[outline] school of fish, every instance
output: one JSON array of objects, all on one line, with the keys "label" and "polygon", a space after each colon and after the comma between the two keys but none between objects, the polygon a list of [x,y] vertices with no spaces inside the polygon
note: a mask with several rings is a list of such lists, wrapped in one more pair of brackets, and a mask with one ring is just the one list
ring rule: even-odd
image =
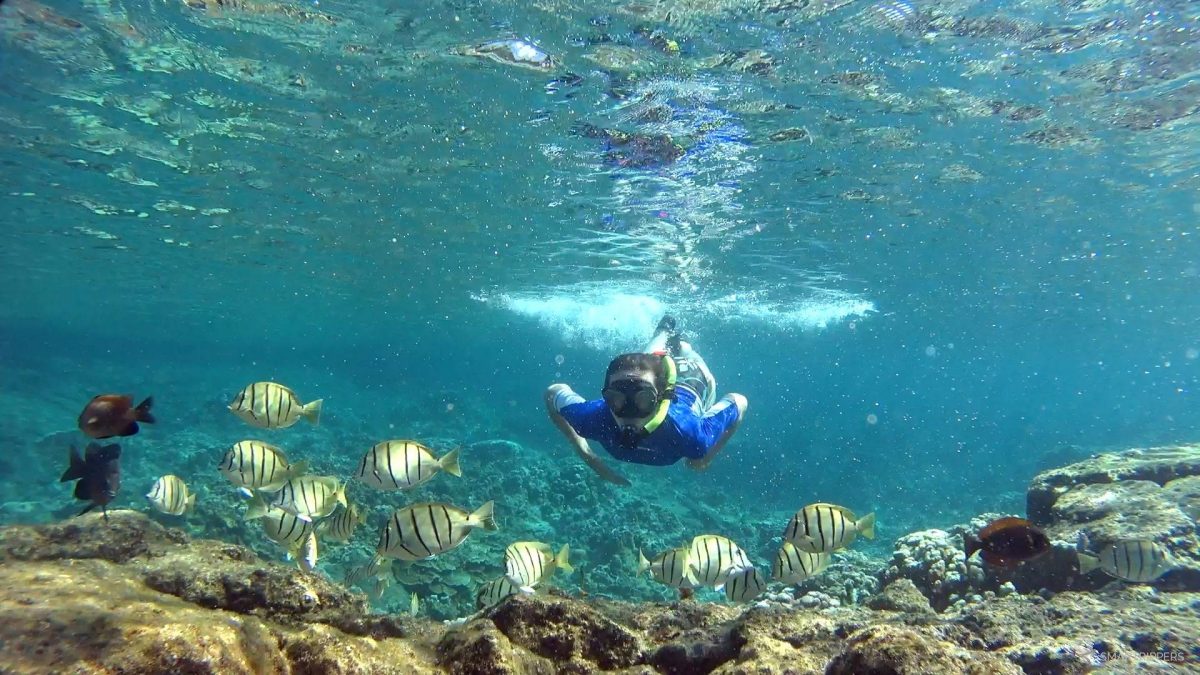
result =
[{"label": "school of fish", "polygon": [[[832,564],[834,553],[851,545],[859,535],[874,539],[875,517],[872,512],[860,518],[847,508],[830,503],[813,503],[799,509],[786,523],[767,578],[733,540],[718,534],[704,534],[649,559],[639,550],[634,575],[644,574],[688,597],[698,588],[711,588],[735,603],[751,602],[767,591],[770,584],[793,585],[818,576]],[[244,519],[258,522],[264,537],[277,545],[304,571],[313,572],[320,558],[320,541],[346,544],[367,521],[367,513],[347,496],[347,482],[335,476],[310,474],[308,461],[291,461],[283,448],[261,440],[245,439],[228,446],[216,467],[246,504]],[[386,571],[391,561],[415,562],[442,555],[463,545],[475,530],[498,530],[491,500],[472,510],[446,503],[418,502],[396,508],[379,529],[374,558],[349,570],[343,581],[348,586],[360,586],[377,601],[391,584]],[[441,455],[416,440],[396,439],[379,442],[366,451],[350,479],[372,489],[386,492],[415,490],[441,473],[462,477],[457,447]],[[572,573],[568,544],[555,549],[544,542],[515,541],[505,549],[503,574],[478,586],[475,605],[482,611],[512,596],[544,592],[555,572]],[[1150,540],[1113,541],[1094,552],[1082,533],[1076,549],[1081,574],[1096,570],[1131,583],[1152,583],[1177,564],[1162,546]],[[302,419],[318,425],[323,400],[302,403],[293,390],[275,382],[254,382],[237,393],[228,408],[250,426],[272,430],[289,428]],[[1007,517],[991,522],[977,534],[964,537],[964,552],[968,558],[978,551],[988,565],[1010,568],[1037,559],[1051,548],[1049,539],[1026,519]],[[61,481],[76,480],[75,497],[90,502],[82,514],[98,506],[104,509],[119,491],[121,447],[91,442],[82,455],[74,446]],[[132,396],[107,394],[94,397],[79,416],[78,427],[88,438],[99,439],[137,435],[140,423],[153,423],[151,397],[134,407]],[[145,495],[150,507],[163,514],[182,517],[194,511],[197,496],[178,475],[159,476]],[[410,614],[419,613],[420,599],[410,593]]]}]

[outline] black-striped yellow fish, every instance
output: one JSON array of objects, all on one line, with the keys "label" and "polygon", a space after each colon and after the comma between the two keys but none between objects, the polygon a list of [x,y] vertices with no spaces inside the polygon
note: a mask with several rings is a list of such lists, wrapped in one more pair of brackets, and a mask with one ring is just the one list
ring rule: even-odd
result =
[{"label": "black-striped yellow fish", "polygon": [[249,491],[258,490],[269,492],[278,491],[289,479],[303,475],[309,470],[307,460],[290,465],[283,450],[273,445],[255,440],[246,440],[236,443],[226,451],[218,468],[220,472],[246,495],[250,496]]},{"label": "black-striped yellow fish", "polygon": [[504,599],[511,596],[527,592],[523,590],[506,576],[502,576],[481,586],[476,593],[476,603],[477,609],[488,608],[498,604]]},{"label": "black-striped yellow fish", "polygon": [[455,476],[462,476],[458,461],[458,450],[453,450],[437,459],[429,448],[415,441],[403,440],[392,440],[376,444],[363,457],[356,475],[363,483],[382,490],[403,490],[413,488],[427,481],[441,470]]},{"label": "black-striped yellow fish", "polygon": [[380,576],[384,571],[383,559],[376,558],[363,564],[350,568],[345,575],[343,581],[344,585],[349,586],[353,586],[370,580]]},{"label": "black-striped yellow fish", "polygon": [[451,505],[439,503],[418,503],[396,510],[381,533],[376,555],[404,560],[419,560],[429,558],[451,550],[462,544],[471,531],[477,528],[496,531],[497,527],[493,514],[494,503],[490,500],[473,513]]},{"label": "black-striped yellow fish", "polygon": [[183,480],[174,475],[164,475],[156,480],[146,497],[154,508],[163,513],[171,515],[184,515],[191,512],[194,507],[196,496],[190,492]]},{"label": "black-striped yellow fish", "polygon": [[691,544],[689,554],[689,563],[699,585],[713,587],[719,590],[730,576],[744,571],[753,567],[746,554],[732,540],[720,535],[701,535],[694,538]]},{"label": "black-striped yellow fish", "polygon": [[832,560],[831,553],[815,553],[799,550],[794,544],[785,541],[777,553],[772,566],[772,579],[785,584],[795,584],[819,574],[828,567]]},{"label": "black-striped yellow fish", "polygon": [[314,424],[318,424],[322,405],[321,398],[302,405],[296,395],[290,388],[274,382],[257,382],[247,386],[239,393],[228,407],[236,415],[249,424],[260,428],[273,429],[290,427],[302,418]]},{"label": "black-striped yellow fish", "polygon": [[690,547],[685,546],[666,551],[650,561],[639,550],[639,561],[636,574],[640,575],[644,572],[649,571],[653,579],[658,582],[674,588],[693,588],[699,584],[689,563],[690,553]]},{"label": "black-striped yellow fish", "polygon": [[754,566],[729,576],[724,586],[727,599],[732,602],[750,602],[766,591],[766,587]]},{"label": "black-striped yellow fish", "polygon": [[287,481],[268,501],[257,493],[250,501],[245,518],[251,519],[260,517],[266,513],[268,505],[277,507],[295,515],[301,520],[310,521],[328,516],[340,504],[345,507],[347,503],[344,492],[344,484],[335,477],[327,476],[306,475]]},{"label": "black-striped yellow fish", "polygon": [[857,520],[854,513],[840,506],[823,503],[816,503],[804,507],[793,516],[784,532],[784,540],[792,543],[801,551],[816,553],[829,553],[848,546],[860,533],[869,540],[874,538],[875,514],[871,513]]},{"label": "black-striped yellow fish", "polygon": [[1087,574],[1098,568],[1110,576],[1133,583],[1148,583],[1156,580],[1165,573],[1175,567],[1175,563],[1168,552],[1159,544],[1150,540],[1121,540],[1105,547],[1095,556],[1081,550],[1087,546],[1085,542],[1078,551],[1080,574]]},{"label": "black-striped yellow fish", "polygon": [[303,570],[310,571],[315,567],[318,555],[316,534],[313,524],[302,520],[293,514],[275,507],[268,507],[265,513],[259,517],[259,522],[267,538],[286,549],[289,559],[295,559]]},{"label": "black-striped yellow fish", "polygon": [[569,562],[569,548],[566,544],[555,555],[549,545],[539,542],[516,542],[506,548],[505,553],[506,576],[525,592],[532,592],[534,587],[553,574],[556,569],[561,569],[569,573],[574,571]]},{"label": "black-striped yellow fish", "polygon": [[336,511],[329,517],[320,523],[317,528],[318,533],[328,541],[343,543],[351,539],[357,526],[366,523],[366,514],[355,504],[347,500],[347,506]]}]

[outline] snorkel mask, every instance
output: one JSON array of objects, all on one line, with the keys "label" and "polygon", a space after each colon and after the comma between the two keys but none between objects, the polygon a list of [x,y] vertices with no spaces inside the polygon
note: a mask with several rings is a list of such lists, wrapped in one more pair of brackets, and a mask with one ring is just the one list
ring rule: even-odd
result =
[{"label": "snorkel mask", "polygon": [[664,392],[660,393],[655,386],[643,380],[632,378],[612,381],[602,391],[603,399],[614,415],[621,418],[641,418],[652,415],[644,425],[640,426],[626,424],[621,426],[619,431],[618,442],[622,447],[633,448],[643,438],[658,428],[666,418],[670,403],[674,398],[677,371],[673,359],[665,352],[654,352],[662,357],[667,377],[667,385]]}]

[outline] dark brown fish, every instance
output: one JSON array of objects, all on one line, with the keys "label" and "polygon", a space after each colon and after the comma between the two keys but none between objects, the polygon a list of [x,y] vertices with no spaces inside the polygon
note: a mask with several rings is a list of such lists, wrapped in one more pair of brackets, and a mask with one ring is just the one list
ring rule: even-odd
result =
[{"label": "dark brown fish", "polygon": [[120,475],[119,460],[121,449],[117,444],[102,445],[90,442],[83,457],[73,445],[70,450],[70,465],[60,478],[60,482],[77,480],[74,492],[74,498],[91,502],[79,515],[83,515],[97,506],[102,508],[107,519],[106,505],[116,496],[120,488]]},{"label": "dark brown fish", "polygon": [[79,416],[78,425],[85,435],[99,440],[116,436],[131,436],[139,432],[138,422],[154,423],[155,419],[150,412],[153,401],[152,397],[148,397],[134,408],[132,396],[124,395],[106,394],[94,397],[87,405]]},{"label": "dark brown fish", "polygon": [[1028,520],[1015,517],[1006,517],[995,520],[984,527],[976,536],[964,535],[965,552],[968,559],[979,550],[981,559],[990,565],[1002,567],[1015,567],[1024,562],[1035,559],[1049,551],[1051,547],[1048,537]]}]

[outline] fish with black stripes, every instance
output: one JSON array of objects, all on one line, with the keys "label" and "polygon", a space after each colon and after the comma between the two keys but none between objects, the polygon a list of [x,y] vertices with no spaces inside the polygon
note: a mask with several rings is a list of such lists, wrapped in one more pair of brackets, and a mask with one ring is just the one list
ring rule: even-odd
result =
[{"label": "fish with black stripes", "polygon": [[1088,544],[1086,536],[1081,531],[1077,545],[1077,551],[1080,573],[1087,574],[1098,568],[1111,577],[1134,583],[1150,583],[1155,581],[1167,572],[1177,566],[1170,553],[1159,544],[1151,540],[1120,540],[1106,546],[1094,555],[1087,552]]},{"label": "fish with black stripes", "polygon": [[674,588],[687,589],[700,585],[689,563],[691,551],[690,546],[683,546],[666,551],[652,559],[647,559],[643,552],[639,550],[639,560],[636,572],[637,577],[645,572],[649,572],[652,579],[660,583]]},{"label": "fish with black stripes", "polygon": [[246,497],[252,496],[252,491],[276,492],[288,481],[305,474],[308,470],[308,461],[303,461],[290,464],[283,450],[276,446],[257,440],[244,440],[234,444],[224,454],[218,469]]},{"label": "fish with black stripes", "polygon": [[462,475],[458,460],[459,452],[456,448],[438,459],[429,448],[415,441],[407,440],[391,440],[375,444],[364,456],[355,475],[363,483],[380,490],[407,490],[423,484],[442,471],[457,477]]},{"label": "fish with black stripes", "polygon": [[815,576],[825,570],[830,565],[832,557],[830,553],[814,553],[800,550],[790,542],[784,542],[774,558],[772,569],[772,580],[787,584],[795,584]]},{"label": "fish with black stripes", "polygon": [[182,479],[174,475],[164,475],[156,480],[149,491],[145,496],[151,505],[157,510],[165,514],[178,516],[188,514],[193,510],[197,496],[190,491]]},{"label": "fish with black stripes", "polygon": [[689,564],[699,585],[712,587],[720,591],[729,577],[754,567],[745,552],[726,536],[708,534],[695,537],[691,543],[689,553]]},{"label": "fish with black stripes", "polygon": [[251,499],[245,518],[250,519],[258,518],[265,514],[269,506],[275,506],[295,515],[302,520],[311,521],[329,516],[340,504],[344,507],[348,506],[344,491],[345,485],[338,478],[331,476],[306,475],[288,480],[268,501],[260,494],[255,494]]},{"label": "fish with black stripes", "polygon": [[258,382],[248,385],[238,393],[228,408],[241,419],[252,426],[268,429],[277,429],[290,427],[302,418],[315,425],[319,422],[323,400],[318,399],[305,404],[300,402],[294,391],[283,385],[273,382]]},{"label": "fish with black stripes", "polygon": [[801,551],[816,553],[829,553],[848,546],[860,534],[868,539],[874,539],[875,515],[870,513],[860,519],[856,518],[853,512],[843,507],[825,503],[815,503],[801,508],[790,520],[782,538],[792,543]]},{"label": "fish with black stripes", "polygon": [[265,513],[257,519],[266,537],[286,550],[289,559],[296,560],[299,566],[306,571],[310,571],[315,567],[318,557],[317,533],[312,522],[302,520],[294,514],[276,507],[268,507]]},{"label": "fish with black stripes", "polygon": [[767,588],[756,568],[750,567],[729,576],[724,586],[726,597],[730,602],[750,602],[762,594]]},{"label": "fish with black stripes", "polygon": [[476,593],[476,609],[483,609],[492,607],[500,603],[505,598],[520,594],[530,594],[534,590],[525,591],[506,576],[501,576],[481,586]]},{"label": "fish with black stripes", "polygon": [[340,543],[344,543],[350,540],[358,526],[366,523],[366,513],[355,504],[347,499],[347,506],[337,510],[318,525],[317,530],[324,540]]},{"label": "fish with black stripes", "polygon": [[564,544],[556,555],[550,546],[541,542],[515,542],[507,547],[505,551],[506,576],[515,583],[523,592],[532,592],[535,586],[551,576],[556,570],[561,569],[569,573],[575,571],[569,563],[569,546]]},{"label": "fish with black stripes", "polygon": [[430,558],[451,550],[462,544],[470,533],[476,529],[498,530],[494,517],[494,503],[489,501],[474,512],[470,512],[452,505],[440,503],[417,503],[398,509],[394,512],[381,532],[377,549],[377,556],[411,561]]}]

